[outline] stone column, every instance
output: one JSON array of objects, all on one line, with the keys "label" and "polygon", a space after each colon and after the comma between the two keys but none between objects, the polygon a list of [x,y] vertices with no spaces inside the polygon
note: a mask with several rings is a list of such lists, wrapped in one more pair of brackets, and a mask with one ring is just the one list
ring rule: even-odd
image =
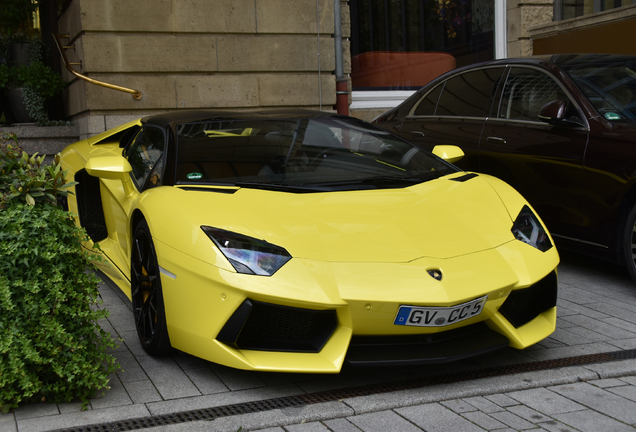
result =
[{"label": "stone column", "polygon": [[508,0],[507,5],[508,17],[507,15],[508,27],[508,57],[526,57],[533,55],[532,46],[532,40],[530,36],[529,29],[535,26],[552,22],[553,18],[553,0]]}]

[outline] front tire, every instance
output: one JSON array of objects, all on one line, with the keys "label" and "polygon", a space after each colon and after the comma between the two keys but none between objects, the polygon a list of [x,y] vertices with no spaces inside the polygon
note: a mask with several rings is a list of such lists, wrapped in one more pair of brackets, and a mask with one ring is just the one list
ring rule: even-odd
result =
[{"label": "front tire", "polygon": [[629,274],[634,282],[636,282],[636,205],[634,205],[628,215],[625,225],[623,237],[623,254],[625,263]]},{"label": "front tire", "polygon": [[131,260],[131,294],[135,326],[143,349],[150,355],[163,355],[171,352],[171,346],[167,329],[165,312],[159,268],[155,249],[147,222],[143,220],[136,225],[133,236]]}]

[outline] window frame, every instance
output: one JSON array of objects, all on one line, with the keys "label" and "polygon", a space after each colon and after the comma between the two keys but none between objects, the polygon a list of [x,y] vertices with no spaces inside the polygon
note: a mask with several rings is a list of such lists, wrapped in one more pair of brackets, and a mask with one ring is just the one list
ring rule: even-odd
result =
[{"label": "window frame", "polygon": [[568,89],[549,71],[543,68],[524,64],[510,64],[506,66],[506,70],[502,76],[492,108],[490,120],[525,123],[532,124],[538,124],[550,126],[548,123],[540,120],[531,120],[504,118],[500,118],[498,115],[503,102],[503,93],[513,68],[528,69],[536,70],[555,82],[569,100],[573,108],[577,111],[582,122],[579,126],[589,132],[589,124],[587,118],[584,114],[584,111]]},{"label": "window frame", "polygon": [[130,164],[130,152],[133,148],[139,136],[147,130],[150,129],[158,130],[162,134],[163,138],[164,147],[159,158],[155,161],[145,177],[143,185],[140,185],[133,169],[130,173],[131,178],[135,186],[140,193],[150,188],[148,184],[152,175],[156,170],[158,165],[160,170],[161,168],[160,180],[158,184],[151,187],[156,187],[162,185],[162,181],[166,166],[166,162],[165,160],[168,149],[167,148],[168,144],[166,131],[162,128],[158,126],[149,124],[143,124],[139,130],[126,146],[124,150],[124,156]]},{"label": "window frame", "polygon": [[[412,107],[406,117],[410,119],[417,118],[451,118],[482,119],[490,117],[493,111],[495,103],[497,102],[501,86],[507,77],[507,65],[490,65],[482,67],[470,69],[456,73],[431,87],[431,89],[424,93],[416,103]],[[484,117],[467,116],[437,115],[439,114],[428,115],[416,114],[416,110],[420,105],[432,92],[437,90],[442,85],[442,89],[438,97],[435,112],[437,111],[440,100],[445,90],[446,83],[464,74],[476,72],[487,69],[501,69],[501,74],[498,79],[499,82],[494,85],[490,103],[490,108]]]},{"label": "window frame", "polygon": [[[565,0],[554,0],[553,7],[553,22],[557,22],[562,21],[568,19],[573,19],[580,18],[586,16],[590,16],[596,14],[600,12],[609,11],[626,5],[615,5],[610,8],[605,8],[605,4],[604,0],[593,0],[592,13],[584,14],[568,18],[565,18]],[[636,4],[636,0],[631,0],[631,4]]]}]

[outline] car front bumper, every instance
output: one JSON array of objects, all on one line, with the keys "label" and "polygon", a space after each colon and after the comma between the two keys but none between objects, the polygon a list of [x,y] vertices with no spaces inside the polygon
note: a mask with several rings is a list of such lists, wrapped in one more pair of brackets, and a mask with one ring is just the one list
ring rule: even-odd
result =
[{"label": "car front bumper", "polygon": [[[404,264],[328,263],[294,258],[271,277],[236,274],[199,261],[156,241],[160,264],[172,277],[161,274],[170,339],[175,348],[210,361],[239,369],[294,372],[337,373],[345,362],[355,365],[391,365],[441,363],[481,354],[504,347],[525,348],[549,336],[555,330],[558,254],[554,248],[544,253],[516,241],[491,250],[445,260],[423,259]],[[418,327],[393,325],[400,305],[447,307],[461,304],[485,295],[489,296],[482,313],[459,323],[442,327]],[[334,318],[324,320],[324,327],[308,333],[298,329],[307,323],[304,317],[330,315]],[[266,314],[245,309],[245,302],[274,308]],[[441,282],[434,280],[426,271],[431,268],[442,269],[444,276]],[[317,334],[320,341],[302,345]]]}]

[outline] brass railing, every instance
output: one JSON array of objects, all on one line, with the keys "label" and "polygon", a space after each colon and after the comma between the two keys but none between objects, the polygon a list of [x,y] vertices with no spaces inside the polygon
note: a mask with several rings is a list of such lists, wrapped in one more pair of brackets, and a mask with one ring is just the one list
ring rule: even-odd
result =
[{"label": "brass railing", "polygon": [[53,36],[59,51],[65,64],[66,69],[75,76],[92,84],[131,94],[135,100],[141,100],[143,96],[141,91],[120,86],[104,82],[90,78],[76,71],[71,65],[78,63],[70,63],[66,55],[65,50],[66,49],[74,48],[74,46],[63,46],[60,41],[61,38],[68,38],[68,35],[60,35],[54,33]]}]

